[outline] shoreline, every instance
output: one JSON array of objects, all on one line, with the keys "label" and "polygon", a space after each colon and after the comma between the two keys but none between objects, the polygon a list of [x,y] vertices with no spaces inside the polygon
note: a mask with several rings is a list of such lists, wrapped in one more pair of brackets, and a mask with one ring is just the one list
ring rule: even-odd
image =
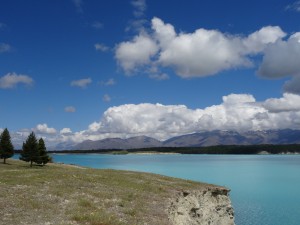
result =
[{"label": "shoreline", "polygon": [[[59,152],[52,153],[51,151],[48,153],[55,155],[60,155],[79,154],[99,155],[300,155],[300,153],[296,152],[295,153],[291,152],[284,153],[286,152],[277,153],[261,152],[253,154],[249,154],[245,153],[246,154],[225,153],[194,153],[190,154],[180,153],[173,152],[175,153],[167,152],[137,152],[119,153],[109,152],[105,153],[101,153],[81,152],[72,152],[66,153],[68,152],[58,153]],[[18,154],[20,153],[16,153],[14,154]]]}]

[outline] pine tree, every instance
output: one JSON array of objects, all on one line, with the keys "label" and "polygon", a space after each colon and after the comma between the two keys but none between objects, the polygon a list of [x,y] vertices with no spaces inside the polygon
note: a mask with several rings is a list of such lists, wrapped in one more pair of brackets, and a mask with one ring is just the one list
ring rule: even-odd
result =
[{"label": "pine tree", "polygon": [[38,164],[42,164],[44,165],[48,163],[49,162],[51,162],[51,157],[49,156],[47,151],[46,148],[44,140],[41,137],[38,142],[38,149],[39,155],[38,159],[36,163]]},{"label": "pine tree", "polygon": [[37,161],[39,157],[38,145],[36,137],[33,131],[28,137],[25,143],[23,141],[22,152],[21,150],[20,160],[27,161],[25,162],[30,162],[30,166],[32,167],[33,162],[37,162]]},{"label": "pine tree", "polygon": [[0,158],[3,159],[4,159],[4,164],[6,163],[6,159],[12,157],[14,154],[14,148],[12,144],[11,139],[9,132],[7,128],[6,127],[2,133],[1,132],[0,139]]}]

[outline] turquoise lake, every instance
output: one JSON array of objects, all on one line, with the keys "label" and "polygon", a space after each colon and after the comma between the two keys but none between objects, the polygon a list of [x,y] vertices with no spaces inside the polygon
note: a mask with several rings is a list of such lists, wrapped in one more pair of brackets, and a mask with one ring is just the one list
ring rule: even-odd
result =
[{"label": "turquoise lake", "polygon": [[59,162],[78,165],[95,168],[106,168],[150,172],[175,177],[210,183],[225,186],[231,189],[230,196],[235,212],[235,221],[237,225],[300,225],[300,155],[174,155],[137,155],[133,154],[127,155],[110,155],[88,154],[55,154],[53,157],[55,162]]}]

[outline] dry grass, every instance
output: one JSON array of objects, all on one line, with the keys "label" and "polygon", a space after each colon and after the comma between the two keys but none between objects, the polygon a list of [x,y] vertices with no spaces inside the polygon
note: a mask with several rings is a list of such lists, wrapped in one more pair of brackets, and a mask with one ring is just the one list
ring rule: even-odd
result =
[{"label": "dry grass", "polygon": [[199,183],[177,179],[151,174],[126,171],[108,170],[100,170],[57,164],[50,164],[43,167],[35,166],[30,168],[28,164],[17,160],[9,159],[7,165],[0,163],[0,225],[19,225],[23,224],[38,225],[68,225],[72,224],[103,225],[165,225],[169,224],[168,218],[166,210],[168,206],[169,199],[179,190],[183,190],[200,189],[208,185]]}]

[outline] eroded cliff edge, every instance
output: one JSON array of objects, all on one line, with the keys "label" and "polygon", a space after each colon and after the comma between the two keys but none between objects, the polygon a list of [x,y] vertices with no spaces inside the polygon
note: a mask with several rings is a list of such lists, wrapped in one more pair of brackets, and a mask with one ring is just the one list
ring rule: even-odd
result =
[{"label": "eroded cliff edge", "polygon": [[234,212],[229,196],[229,190],[225,188],[219,187],[208,187],[204,189],[197,191],[180,191],[174,199],[170,200],[170,204],[168,210],[169,219],[172,225],[234,225]]}]

